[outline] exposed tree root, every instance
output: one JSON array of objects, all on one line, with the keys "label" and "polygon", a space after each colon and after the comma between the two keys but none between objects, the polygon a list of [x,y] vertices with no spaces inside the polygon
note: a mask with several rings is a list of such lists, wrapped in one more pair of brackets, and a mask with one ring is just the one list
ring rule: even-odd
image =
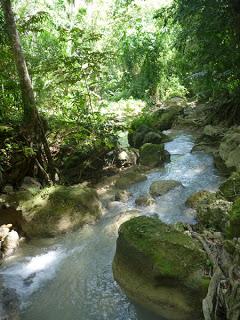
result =
[{"label": "exposed tree root", "polygon": [[203,235],[196,232],[188,225],[188,229],[193,237],[197,239],[201,244],[213,266],[213,274],[209,286],[207,295],[203,301],[202,306],[204,318],[206,320],[240,320],[240,259],[239,253],[240,251],[240,240],[236,240],[234,245],[235,249],[231,254],[227,252],[223,245],[223,243],[218,241],[217,242],[206,239]]}]

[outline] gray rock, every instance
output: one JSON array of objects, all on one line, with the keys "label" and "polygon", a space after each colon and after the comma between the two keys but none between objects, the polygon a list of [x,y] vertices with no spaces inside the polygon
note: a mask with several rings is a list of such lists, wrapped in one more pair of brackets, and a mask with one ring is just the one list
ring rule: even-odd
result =
[{"label": "gray rock", "polygon": [[155,202],[155,200],[148,194],[144,194],[146,195],[142,195],[135,200],[135,204],[138,206],[150,206],[154,204]]},{"label": "gray rock", "polygon": [[12,226],[12,224],[9,224],[5,225],[1,225],[0,228],[0,240],[3,241],[7,236],[10,231],[10,229]]},{"label": "gray rock", "polygon": [[121,191],[117,191],[115,195],[115,199],[116,201],[127,202],[131,194],[131,193],[125,190],[119,190]]},{"label": "gray rock", "polygon": [[10,231],[4,240],[3,244],[3,248],[4,256],[9,256],[13,254],[19,245],[19,241],[20,239],[18,233],[16,231],[12,230],[13,231]]},{"label": "gray rock", "polygon": [[154,197],[156,197],[161,196],[165,194],[171,190],[177,187],[182,186],[181,182],[174,180],[161,180],[159,181],[153,182],[150,187],[150,194]]}]

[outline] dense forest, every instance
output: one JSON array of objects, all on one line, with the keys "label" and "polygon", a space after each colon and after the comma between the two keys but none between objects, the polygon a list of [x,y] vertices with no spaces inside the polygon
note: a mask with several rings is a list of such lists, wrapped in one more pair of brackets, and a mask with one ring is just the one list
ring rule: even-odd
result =
[{"label": "dense forest", "polygon": [[[213,159],[214,165],[208,186],[201,182],[183,195],[181,214],[189,207],[196,213],[192,222],[186,218],[160,221],[156,216],[162,210],[161,205],[147,217],[135,217],[120,227],[113,267],[114,278],[132,300],[166,319],[217,319],[240,320],[240,251],[239,247],[240,227],[240,164],[240,27],[240,4],[238,0],[71,0],[17,0],[0,0],[0,226],[0,234],[2,257],[15,253],[15,240],[22,236],[27,242],[36,237],[55,237],[101,219],[104,205],[110,212],[116,210],[107,202],[104,189],[108,195],[115,190],[114,202],[127,202],[127,209],[132,209],[129,186],[152,179],[151,172],[176,160],[167,146],[177,139],[169,129],[177,131],[181,138],[184,131],[195,139],[190,155],[196,153],[202,162],[199,152]],[[167,193],[186,185],[169,177],[163,185],[153,181],[148,194],[142,194],[135,202],[138,207],[152,206]],[[161,297],[167,294],[147,288],[151,280],[155,289],[161,282],[165,285],[172,278],[171,287],[176,284],[176,303]],[[12,311],[8,301],[3,308],[8,315],[4,319],[26,319],[17,306]],[[151,274],[142,283],[125,269],[128,262],[130,270],[137,268],[137,274]],[[123,319],[108,315],[104,318],[103,313],[98,317],[80,318],[85,320],[100,319]],[[146,290],[148,298],[132,289],[142,284]],[[195,277],[202,265],[208,280]],[[181,262],[173,246],[177,246],[184,258]],[[159,298],[164,306],[160,311],[156,304]],[[128,319],[151,319],[140,315]],[[182,287],[187,288],[194,293],[183,293]],[[177,202],[178,197],[173,195],[171,202]],[[173,235],[169,239],[158,234]],[[144,261],[146,256],[153,270]],[[141,254],[134,253],[133,247],[138,249]],[[196,287],[189,289],[191,281]],[[155,253],[163,250],[160,257]],[[199,181],[206,178],[200,174]],[[185,274],[180,278],[176,273]],[[21,299],[13,295],[15,301]],[[194,306],[195,314],[190,309]]]}]

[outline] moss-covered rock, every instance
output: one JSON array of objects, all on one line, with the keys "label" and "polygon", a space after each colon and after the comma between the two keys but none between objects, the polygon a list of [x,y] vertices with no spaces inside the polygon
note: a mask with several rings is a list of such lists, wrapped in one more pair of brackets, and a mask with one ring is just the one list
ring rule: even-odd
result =
[{"label": "moss-covered rock", "polygon": [[155,197],[161,196],[165,194],[171,190],[177,187],[182,186],[181,182],[174,180],[159,180],[161,181],[156,181],[151,184],[150,189],[149,191],[152,196]]},{"label": "moss-covered rock", "polygon": [[91,223],[97,220],[101,215],[101,205],[96,191],[93,189],[78,185],[70,187],[60,186],[55,186],[43,189],[37,195],[25,197],[26,192],[16,192],[15,195],[16,208],[22,212],[23,219],[22,228],[25,233],[30,237],[54,236],[82,226],[87,223]]},{"label": "moss-covered rock", "polygon": [[164,149],[164,145],[162,144],[157,144],[145,143],[140,149],[140,163],[145,166],[151,167],[155,167],[159,165],[162,165],[165,161],[169,161],[170,157],[169,153]]},{"label": "moss-covered rock", "polygon": [[156,118],[156,123],[155,125],[157,129],[161,131],[170,129],[173,126],[174,122],[177,118],[183,111],[183,107],[182,105],[178,105],[171,103],[173,104],[168,104],[168,106],[169,107],[160,109],[154,113],[154,117]]},{"label": "moss-covered rock", "polygon": [[120,176],[115,183],[115,186],[120,189],[126,189],[133,184],[141,182],[147,180],[147,176],[142,173],[141,172],[137,167],[135,169],[134,167],[127,170],[120,174]]},{"label": "moss-covered rock", "polygon": [[230,238],[239,238],[240,236],[240,198],[238,198],[234,203],[232,209],[229,214],[229,223],[227,229],[227,236]]},{"label": "moss-covered rock", "polygon": [[191,208],[196,209],[196,208],[201,200],[208,196],[209,196],[210,192],[205,190],[201,190],[197,192],[192,194],[186,201],[185,203],[186,205],[187,206]]},{"label": "moss-covered rock", "polygon": [[146,143],[159,144],[169,141],[169,138],[158,130],[152,128],[146,125],[140,125],[137,129],[133,130],[133,129],[129,132],[128,137],[129,145],[135,148],[140,148],[142,145]]},{"label": "moss-covered rock", "polygon": [[240,160],[239,162],[240,156],[240,127],[233,127],[226,133],[220,145],[219,150],[219,154],[225,163],[227,167],[227,168],[232,169],[237,171],[240,170]]},{"label": "moss-covered rock", "polygon": [[132,299],[164,317],[168,319],[199,319],[201,312],[201,301],[207,292],[208,280],[204,276],[204,270],[207,260],[198,242],[183,233],[178,231],[172,226],[162,223],[159,219],[141,216],[141,217],[134,218],[121,225],[117,242],[116,254],[113,263],[113,268],[114,278]]},{"label": "moss-covered rock", "polygon": [[152,130],[153,129],[148,126],[143,124],[141,125],[140,125],[136,128],[135,129],[131,129],[128,134],[128,141],[130,146],[136,148],[140,148],[143,144],[144,139],[147,134],[152,131]]},{"label": "moss-covered rock", "polygon": [[219,188],[221,195],[223,195],[223,197],[230,201],[234,201],[240,194],[240,172],[234,172],[226,181],[221,184]]},{"label": "moss-covered rock", "polygon": [[226,201],[225,199],[221,198],[219,194],[203,190],[198,192],[197,192],[192,195],[187,199],[186,204],[187,205],[196,210],[196,218],[198,225],[200,229],[205,228],[210,228],[214,230],[224,232],[227,224],[229,220],[229,212],[232,207],[232,202]]},{"label": "moss-covered rock", "polygon": [[143,144],[148,143],[157,144],[161,144],[165,142],[169,141],[168,137],[165,135],[161,133],[151,132],[150,132],[146,134],[143,141]]}]

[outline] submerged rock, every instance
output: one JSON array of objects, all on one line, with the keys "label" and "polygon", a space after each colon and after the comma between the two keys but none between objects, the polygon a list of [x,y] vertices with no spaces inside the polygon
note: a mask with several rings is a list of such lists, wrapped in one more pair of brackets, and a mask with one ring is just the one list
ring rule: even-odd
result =
[{"label": "submerged rock", "polygon": [[162,223],[159,219],[141,216],[141,217],[134,218],[121,225],[117,242],[116,252],[113,263],[113,271],[115,279],[125,291],[129,297],[138,303],[143,305],[166,319],[183,320],[201,319],[201,301],[206,294],[209,281],[204,276],[204,271],[207,261],[205,254],[201,249],[200,244],[188,236],[178,231],[172,226]]},{"label": "submerged rock", "polygon": [[1,286],[2,279],[0,277],[0,319],[3,320],[20,320],[20,302],[17,293],[15,289],[8,288],[4,288],[2,284]]},{"label": "submerged rock", "polygon": [[151,184],[150,189],[150,194],[154,197],[156,197],[161,196],[165,194],[171,190],[177,187],[182,186],[181,182],[174,180],[159,180],[161,181],[156,181]]},{"label": "submerged rock", "polygon": [[164,149],[164,145],[163,144],[159,144],[145,143],[140,149],[140,163],[145,166],[151,167],[155,167],[161,165],[165,162],[170,160],[170,154]]},{"label": "submerged rock", "polygon": [[138,197],[135,201],[135,204],[138,206],[150,206],[154,204],[155,202],[155,200],[148,194],[144,194],[146,195],[142,195]]}]

